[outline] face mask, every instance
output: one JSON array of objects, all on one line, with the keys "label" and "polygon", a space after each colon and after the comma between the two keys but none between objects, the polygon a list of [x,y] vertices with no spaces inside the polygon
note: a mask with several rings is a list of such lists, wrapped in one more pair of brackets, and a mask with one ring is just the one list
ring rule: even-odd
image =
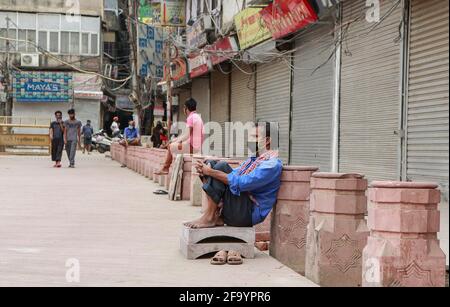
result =
[{"label": "face mask", "polygon": [[130,124],[129,129],[134,129],[134,126],[131,126]]},{"label": "face mask", "polygon": [[257,154],[258,146],[258,142],[248,142],[248,148],[252,154]]}]

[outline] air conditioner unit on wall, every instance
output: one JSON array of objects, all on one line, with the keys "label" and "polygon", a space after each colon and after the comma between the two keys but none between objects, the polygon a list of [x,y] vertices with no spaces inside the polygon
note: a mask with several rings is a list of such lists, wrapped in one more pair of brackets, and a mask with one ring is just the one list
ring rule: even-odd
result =
[{"label": "air conditioner unit on wall", "polygon": [[24,67],[39,67],[39,54],[35,54],[31,53],[33,54],[21,54],[21,66]]}]

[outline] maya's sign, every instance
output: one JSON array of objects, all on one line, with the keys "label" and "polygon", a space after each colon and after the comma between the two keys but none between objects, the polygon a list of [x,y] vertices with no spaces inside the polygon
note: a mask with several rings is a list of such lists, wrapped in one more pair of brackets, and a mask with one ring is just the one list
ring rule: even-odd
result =
[{"label": "maya's sign", "polygon": [[73,83],[73,77],[72,73],[60,72],[17,72],[13,77],[13,97],[15,102],[62,102],[64,103],[73,101],[74,88]]},{"label": "maya's sign", "polygon": [[271,34],[274,39],[279,39],[297,31],[312,23],[316,22],[319,18],[313,8],[307,0],[273,0],[275,1],[261,11],[261,15],[267,28],[268,28]]}]

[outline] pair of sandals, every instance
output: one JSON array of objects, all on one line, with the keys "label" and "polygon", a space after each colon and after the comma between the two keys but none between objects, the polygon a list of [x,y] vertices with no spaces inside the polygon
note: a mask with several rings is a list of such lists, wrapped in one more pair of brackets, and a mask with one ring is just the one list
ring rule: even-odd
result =
[{"label": "pair of sandals", "polygon": [[224,265],[228,263],[230,265],[242,265],[243,261],[242,257],[238,252],[234,251],[230,251],[228,252],[223,250],[216,253],[216,254],[211,260],[211,264],[214,265]]}]

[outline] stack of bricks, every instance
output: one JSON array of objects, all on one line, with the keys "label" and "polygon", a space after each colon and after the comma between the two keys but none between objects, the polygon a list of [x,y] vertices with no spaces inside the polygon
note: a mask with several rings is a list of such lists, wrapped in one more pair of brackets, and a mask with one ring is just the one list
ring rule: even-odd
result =
[{"label": "stack of bricks", "polygon": [[311,184],[310,222],[308,226],[306,260],[306,277],[323,287],[357,287],[362,285],[362,252],[367,243],[369,233],[365,218],[367,210],[367,202],[366,191],[369,184],[363,175],[355,174],[316,173],[312,175]]},{"label": "stack of bricks", "polygon": [[313,173],[317,172],[318,167],[300,167],[288,166],[283,168],[280,191],[279,190],[277,203],[272,212],[270,240],[270,255],[295,271],[303,275],[305,274],[306,243],[307,231],[307,227],[309,220],[310,182]]},{"label": "stack of bricks", "polygon": [[439,245],[437,234],[440,229],[440,214],[438,210],[441,194],[436,183],[387,182],[373,182],[369,191],[369,214],[368,223],[371,233],[363,253],[363,285],[369,287],[445,287],[446,257]]}]

